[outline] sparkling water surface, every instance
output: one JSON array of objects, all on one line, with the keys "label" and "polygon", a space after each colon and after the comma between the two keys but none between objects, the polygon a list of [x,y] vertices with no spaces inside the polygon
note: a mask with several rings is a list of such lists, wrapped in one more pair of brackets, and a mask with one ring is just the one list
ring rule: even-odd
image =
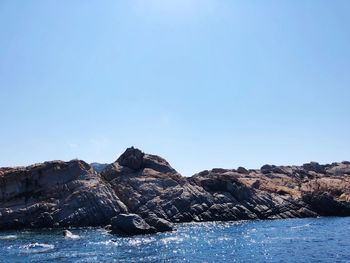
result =
[{"label": "sparkling water surface", "polygon": [[100,228],[91,228],[69,229],[80,237],[75,239],[65,239],[61,230],[21,231],[0,231],[0,262],[131,262],[350,262],[350,218],[334,218],[293,219],[268,221],[250,221],[223,223],[201,223],[179,224],[176,232],[130,237],[119,237],[111,234]]}]

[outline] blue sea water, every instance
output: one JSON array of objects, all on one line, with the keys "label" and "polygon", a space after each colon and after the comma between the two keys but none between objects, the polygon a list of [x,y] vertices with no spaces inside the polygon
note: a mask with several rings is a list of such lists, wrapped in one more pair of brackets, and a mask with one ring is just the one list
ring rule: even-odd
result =
[{"label": "blue sea water", "polygon": [[111,234],[100,228],[90,228],[70,229],[75,234],[80,236],[75,239],[65,239],[62,234],[62,230],[28,231],[10,231],[0,232],[0,262],[120,262],[350,262],[350,218],[314,218],[312,219],[296,219],[265,221],[247,221],[224,223],[194,223],[177,225],[177,232],[130,237],[119,237]]}]

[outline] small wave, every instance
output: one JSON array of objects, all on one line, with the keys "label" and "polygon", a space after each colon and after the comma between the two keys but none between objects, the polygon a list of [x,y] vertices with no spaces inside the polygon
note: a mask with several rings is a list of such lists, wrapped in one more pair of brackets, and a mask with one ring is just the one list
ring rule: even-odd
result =
[{"label": "small wave", "polygon": [[106,246],[112,245],[117,246],[120,244],[114,239],[110,240],[97,242],[89,242],[89,244],[100,245],[108,245]]},{"label": "small wave", "polygon": [[0,236],[0,240],[12,240],[17,239],[17,236],[15,235],[7,235],[5,236]]},{"label": "small wave", "polygon": [[19,247],[24,251],[22,252],[29,253],[42,253],[53,250],[55,246],[50,244],[38,243],[32,243]]},{"label": "small wave", "polygon": [[298,226],[294,226],[290,228],[292,229],[295,229],[306,228],[311,226],[310,222],[309,224],[302,225]]}]

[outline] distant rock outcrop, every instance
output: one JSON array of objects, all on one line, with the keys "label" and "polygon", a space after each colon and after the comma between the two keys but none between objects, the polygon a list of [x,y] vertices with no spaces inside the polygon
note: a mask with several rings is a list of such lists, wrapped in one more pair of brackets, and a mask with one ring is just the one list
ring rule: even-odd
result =
[{"label": "distant rock outcrop", "polygon": [[113,233],[128,234],[141,234],[173,230],[173,223],[181,222],[220,221],[251,219],[268,219],[325,216],[350,216],[350,162],[345,162],[322,165],[314,162],[300,166],[283,166],[265,165],[260,169],[248,170],[240,166],[237,170],[217,168],[203,171],[191,177],[183,177],[161,157],[144,153],[138,149],[132,147],[127,149],[114,163],[107,165],[91,164],[94,168],[82,161],[77,160],[68,162],[54,161],[27,167],[7,168],[0,168],[0,229],[54,227],[112,225]]},{"label": "distant rock outcrop", "polygon": [[109,164],[103,163],[99,163],[93,162],[95,163],[91,163],[90,166],[98,173],[102,172]]}]

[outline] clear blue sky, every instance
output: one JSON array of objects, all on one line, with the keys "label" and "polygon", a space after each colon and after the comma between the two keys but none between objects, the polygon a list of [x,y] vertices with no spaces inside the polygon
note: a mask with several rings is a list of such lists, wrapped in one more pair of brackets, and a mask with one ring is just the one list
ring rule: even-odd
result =
[{"label": "clear blue sky", "polygon": [[0,0],[0,166],[25,165],[46,160],[79,158],[87,161],[112,162],[129,146],[133,145],[147,152],[161,155],[184,175],[215,167],[234,168],[241,166],[256,168],[266,163],[279,164],[299,164],[313,160],[323,163],[350,159],[350,2],[346,0],[281,1],[183,0],[78,1],[40,1]]}]

